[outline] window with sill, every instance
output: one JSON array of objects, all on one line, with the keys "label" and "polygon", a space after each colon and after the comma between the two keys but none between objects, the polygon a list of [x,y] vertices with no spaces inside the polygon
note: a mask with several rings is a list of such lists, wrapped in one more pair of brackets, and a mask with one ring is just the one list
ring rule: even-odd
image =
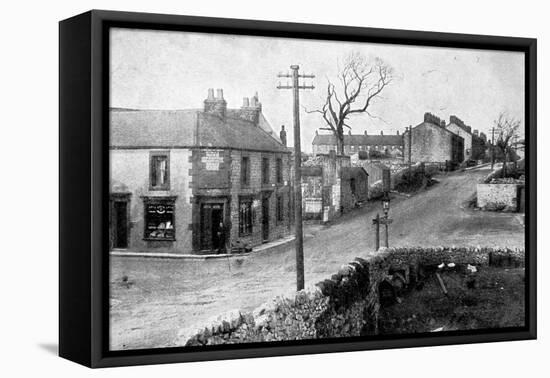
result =
[{"label": "window with sill", "polygon": [[282,194],[277,196],[276,209],[276,218],[278,222],[282,222],[284,219],[284,194],[283,196]]},{"label": "window with sill", "polygon": [[245,236],[251,234],[253,229],[253,200],[250,198],[239,199],[239,236]]},{"label": "window with sill", "polygon": [[169,156],[168,152],[152,152],[150,155],[150,190],[169,190],[170,185],[169,182]]},{"label": "window with sill", "polygon": [[282,160],[281,158],[277,158],[276,163],[276,179],[278,184],[282,184],[283,182],[283,167]]},{"label": "window with sill", "polygon": [[175,198],[153,198],[147,197],[144,199],[145,211],[145,220],[144,239],[148,240],[169,241],[175,240]]},{"label": "window with sill", "polygon": [[241,184],[244,186],[248,186],[250,183],[250,160],[248,156],[243,156],[241,162]]},{"label": "window with sill", "polygon": [[270,181],[269,176],[269,159],[267,158],[262,158],[262,183],[265,184],[269,184]]}]

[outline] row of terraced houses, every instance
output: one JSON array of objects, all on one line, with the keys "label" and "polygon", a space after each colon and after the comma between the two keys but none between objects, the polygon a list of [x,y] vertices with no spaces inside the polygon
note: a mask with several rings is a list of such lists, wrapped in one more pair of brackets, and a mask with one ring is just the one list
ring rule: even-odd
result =
[{"label": "row of terraced houses", "polygon": [[[395,158],[409,160],[409,139],[411,143],[411,159],[414,163],[418,162],[433,163],[448,163],[456,165],[469,160],[478,160],[483,158],[486,150],[487,138],[485,134],[481,133],[467,125],[461,119],[454,115],[450,116],[449,123],[430,113],[425,113],[422,122],[401,134],[384,135],[381,131],[380,135],[366,134],[350,134],[344,136],[344,155],[362,154],[376,158]],[[317,131],[312,143],[313,155],[327,154],[332,150],[336,150],[336,138],[331,134],[321,134]]]}]

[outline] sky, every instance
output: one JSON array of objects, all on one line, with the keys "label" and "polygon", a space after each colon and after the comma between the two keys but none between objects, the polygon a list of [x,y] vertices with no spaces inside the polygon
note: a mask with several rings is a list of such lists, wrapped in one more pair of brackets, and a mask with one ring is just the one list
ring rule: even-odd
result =
[{"label": "sky", "polygon": [[420,124],[426,111],[448,121],[450,115],[456,115],[468,125],[490,136],[490,130],[500,112],[504,111],[522,121],[520,135],[523,136],[525,106],[524,53],[516,52],[361,43],[228,35],[171,31],[159,31],[124,29],[111,29],[110,94],[110,106],[140,109],[179,109],[202,108],[208,88],[223,89],[228,108],[240,108],[244,97],[251,97],[257,92],[265,116],[276,132],[284,124],[288,132],[288,143],[292,146],[292,90],[277,90],[278,83],[286,84],[286,79],[278,79],[277,74],[290,72],[289,65],[300,65],[300,73],[313,74],[317,77],[300,82],[309,85],[313,84],[316,89],[300,91],[301,146],[304,151],[311,151],[311,142],[317,129],[325,126],[321,114],[305,112],[322,107],[325,99],[327,80],[334,82],[344,60],[349,54],[358,52],[370,60],[380,58],[393,69],[395,78],[369,108],[372,117],[365,114],[352,116],[348,123],[352,128],[352,133],[389,134],[402,133],[407,126]]}]

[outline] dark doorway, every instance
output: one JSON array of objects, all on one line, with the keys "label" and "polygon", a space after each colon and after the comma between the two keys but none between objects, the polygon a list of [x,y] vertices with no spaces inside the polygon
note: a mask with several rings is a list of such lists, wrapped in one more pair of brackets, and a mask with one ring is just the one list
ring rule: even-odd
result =
[{"label": "dark doorway", "polygon": [[225,247],[225,228],[223,219],[224,209],[224,203],[206,203],[201,205],[201,250],[222,251]]},{"label": "dark doorway", "polygon": [[127,206],[127,202],[119,201],[114,202],[113,232],[114,230],[113,239],[113,247],[119,249],[124,249],[128,247],[128,229]]},{"label": "dark doorway", "polygon": [[267,242],[269,239],[269,197],[264,197],[262,200],[262,238],[263,242]]}]

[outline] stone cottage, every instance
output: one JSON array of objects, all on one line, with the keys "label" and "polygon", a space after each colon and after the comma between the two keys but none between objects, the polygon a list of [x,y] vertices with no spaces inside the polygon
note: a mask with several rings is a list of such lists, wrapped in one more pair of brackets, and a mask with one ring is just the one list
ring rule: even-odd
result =
[{"label": "stone cottage", "polygon": [[439,118],[430,113],[425,113],[423,122],[412,128],[412,134],[407,130],[404,134],[404,161],[408,161],[409,157],[409,140],[411,140],[411,159],[413,163],[421,162],[428,163],[435,163],[445,165],[449,168],[454,168],[464,161],[464,138],[454,133],[445,127],[445,122]]},{"label": "stone cottage", "polygon": [[349,156],[337,156],[333,150],[330,154],[321,154],[306,162],[301,169],[302,181],[302,202],[304,219],[314,219],[328,221],[338,217],[368,199],[368,174],[362,167],[351,167]]},{"label": "stone cottage", "polygon": [[110,160],[111,182],[110,205],[110,243],[112,249],[127,249],[131,251],[161,252],[184,254],[199,254],[228,251],[237,240],[252,246],[288,235],[291,229],[290,210],[289,151],[272,129],[262,113],[262,107],[257,95],[244,99],[242,108],[228,109],[221,88],[214,97],[214,90],[210,89],[201,109],[183,110],[150,110],[110,109]]}]

